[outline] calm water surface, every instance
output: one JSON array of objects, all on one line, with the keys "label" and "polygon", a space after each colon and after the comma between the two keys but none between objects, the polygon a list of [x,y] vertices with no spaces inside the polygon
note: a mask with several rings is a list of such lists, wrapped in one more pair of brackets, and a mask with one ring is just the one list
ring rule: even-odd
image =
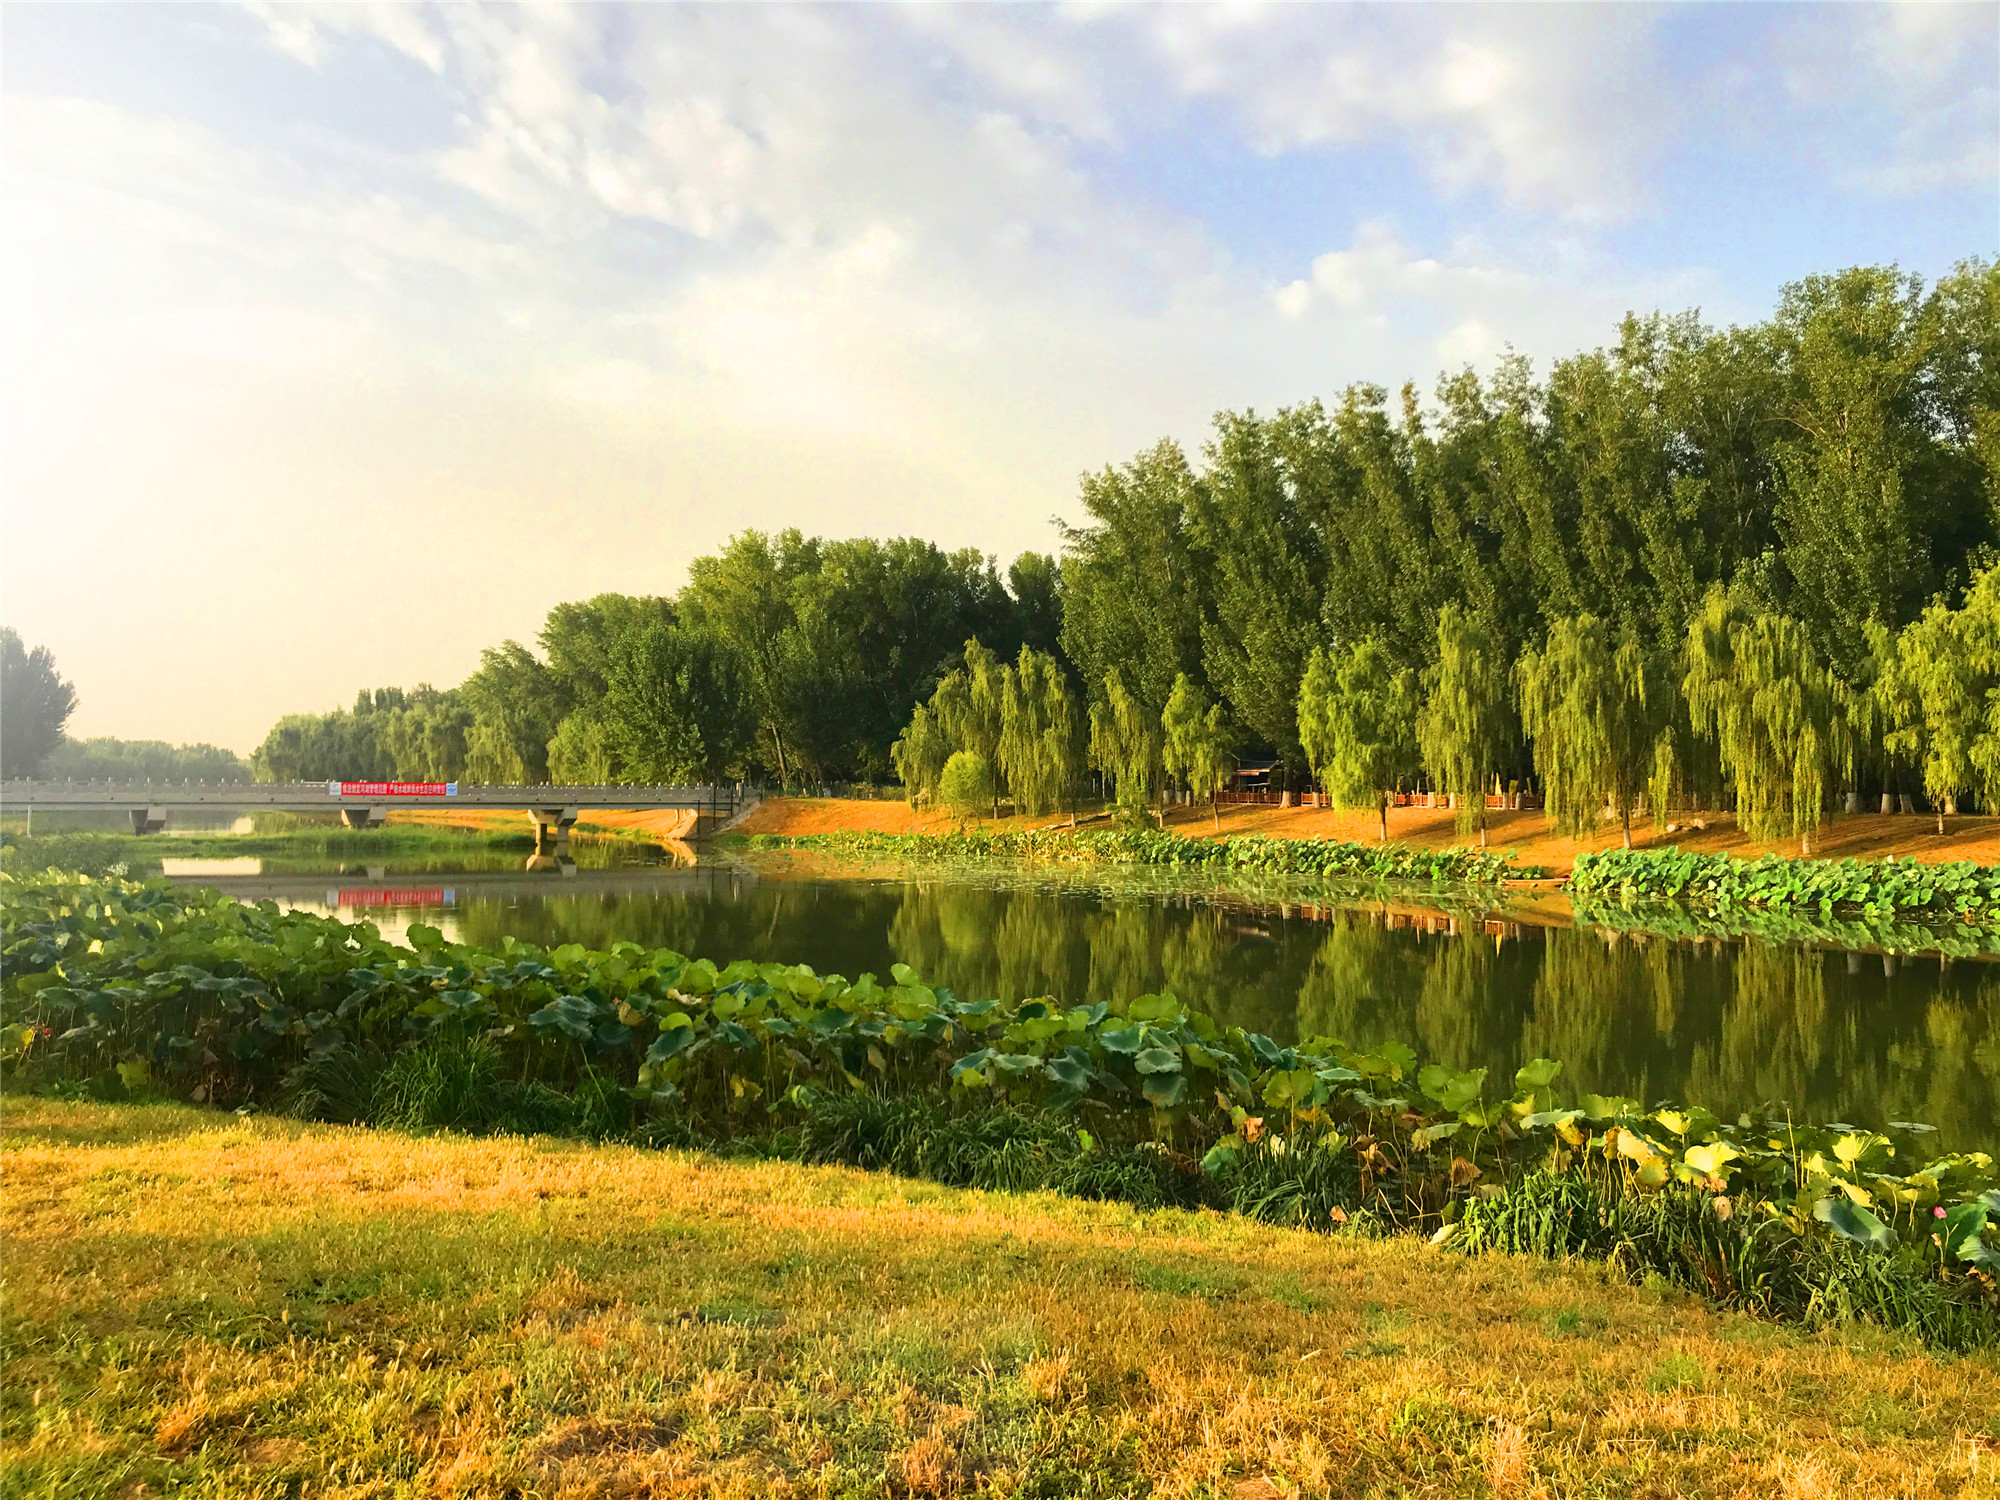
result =
[{"label": "calm water surface", "polygon": [[1048,995],[1086,1002],[1166,990],[1222,1019],[1287,1040],[1327,1033],[1361,1046],[1405,1039],[1428,1061],[1491,1068],[1497,1079],[1536,1055],[1562,1060],[1569,1088],[1741,1110],[1777,1100],[1814,1121],[1929,1121],[1951,1147],[1992,1149],[2000,1140],[2000,963],[1883,956],[1744,939],[1722,943],[1623,937],[1593,928],[1539,926],[1471,908],[1422,910],[1410,898],[1285,887],[1238,892],[1170,871],[1060,873],[985,868],[845,873],[818,861],[807,871],[780,857],[669,868],[554,871],[358,868],[215,880],[233,893],[373,921],[392,937],[420,919],[461,940],[492,945],[508,934],[537,944],[638,942],[725,961],[739,956],[809,964],[822,973],[884,973],[899,960],[966,998]]}]

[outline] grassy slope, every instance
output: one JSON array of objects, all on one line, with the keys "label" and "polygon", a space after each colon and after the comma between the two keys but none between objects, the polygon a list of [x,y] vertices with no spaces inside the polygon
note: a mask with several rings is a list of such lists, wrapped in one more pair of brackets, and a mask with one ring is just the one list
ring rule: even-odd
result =
[{"label": "grassy slope", "polygon": [[1608,1281],[1600,1271],[1497,1258],[1470,1261],[1410,1243],[1333,1240],[1215,1217],[953,1191],[882,1176],[541,1141],[406,1137],[191,1111],[10,1101],[4,1107],[5,1491],[137,1495],[184,1483],[207,1495],[347,1487],[345,1494],[949,1494],[979,1486],[1014,1495],[1684,1495],[1989,1494],[2000,1453],[2000,1362],[1937,1360],[1888,1335],[1809,1336]]},{"label": "grassy slope", "polygon": [[[1983,864],[2000,863],[2000,818],[1948,818],[1946,835],[1939,836],[1931,816],[1863,815],[1836,818],[1816,839],[1815,857],[1878,859],[1888,855],[1930,862],[1968,860]],[[789,835],[853,831],[944,832],[956,826],[948,814],[914,814],[902,803],[771,797],[738,826],[736,832]],[[1374,813],[1326,809],[1241,806],[1225,809],[1220,819],[1221,836],[1260,834],[1289,838],[1333,838],[1372,842],[1378,833]],[[1589,842],[1554,836],[1540,812],[1493,813],[1489,842],[1494,850],[1512,850],[1522,862],[1566,874],[1578,852],[1618,847],[1621,837],[1610,829]],[[1677,848],[1698,853],[1724,852],[1748,858],[1769,852],[1798,856],[1797,840],[1778,845],[1755,844],[1739,833],[1730,814],[1708,814],[1706,830],[1656,833],[1649,824],[1634,829],[1635,848]],[[1390,839],[1428,849],[1461,845],[1450,811],[1405,808],[1390,812]],[[1172,830],[1193,837],[1215,836],[1216,828],[1207,809],[1174,809],[1168,819]],[[1007,818],[973,825],[984,828],[1043,826],[1064,820]],[[1106,826],[1101,818],[1088,826]]]}]

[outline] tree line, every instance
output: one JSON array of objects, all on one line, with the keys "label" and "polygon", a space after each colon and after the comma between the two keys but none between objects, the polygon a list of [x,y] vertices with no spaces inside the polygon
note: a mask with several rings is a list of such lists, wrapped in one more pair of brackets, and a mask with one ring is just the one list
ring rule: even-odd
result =
[{"label": "tree line", "polygon": [[741,777],[793,784],[899,777],[913,794],[971,805],[1058,809],[1090,788],[1132,804],[1212,788],[1233,754],[1274,758],[1279,783],[1381,810],[1398,786],[1454,793],[1471,833],[1495,787],[1533,782],[1568,829],[1684,804],[1733,805],[1761,837],[1804,833],[1842,792],[1920,792],[1939,808],[1969,794],[2000,806],[1998,729],[1987,725],[1988,567],[2000,551],[2000,262],[1973,260],[1929,288],[1893,268],[1856,268],[1792,284],[1766,322],[1717,330],[1692,314],[1627,317],[1611,345],[1559,361],[1539,380],[1520,358],[1442,376],[1430,396],[1366,385],[1270,413],[1221,412],[1196,456],[1168,440],[1082,479],[1083,524],[1062,528],[1060,560],[1027,553],[1002,577],[989,559],[912,539],[835,541],[746,533],[695,565],[674,599],[602,597],[552,610],[535,649],[504,642],[457,689],[365,693],[352,710],[282,720],[252,760],[259,775],[591,782]]},{"label": "tree line", "polygon": [[893,776],[890,749],[914,702],[929,696],[975,636],[1008,650],[1056,651],[1061,622],[1058,567],[1053,557],[1023,553],[1002,577],[992,561],[971,549],[950,553],[918,539],[824,541],[789,531],[773,536],[751,531],[691,565],[688,585],[672,598],[608,594],[551,609],[533,648],[511,639],[482,653],[480,668],[455,688],[365,689],[350,709],[284,716],[251,757],[256,775],[265,780],[394,779],[522,783],[689,783],[741,778],[798,786],[834,781],[886,782]]}]

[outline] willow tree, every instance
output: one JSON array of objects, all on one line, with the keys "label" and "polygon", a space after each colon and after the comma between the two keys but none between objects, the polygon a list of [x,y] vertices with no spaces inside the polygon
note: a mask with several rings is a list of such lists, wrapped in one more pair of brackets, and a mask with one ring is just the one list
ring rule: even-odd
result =
[{"label": "willow tree", "polygon": [[1398,782],[1418,768],[1416,725],[1418,715],[1416,674],[1410,668],[1399,668],[1386,648],[1372,635],[1343,653],[1316,649],[1310,658],[1299,697],[1298,720],[1301,740],[1314,774],[1335,804],[1347,808],[1373,807],[1378,813],[1378,840],[1386,842],[1388,809]]},{"label": "willow tree", "polygon": [[1103,697],[1090,706],[1089,761],[1114,782],[1115,799],[1122,812],[1134,818],[1145,817],[1161,761],[1159,723],[1127,689],[1121,675],[1115,668],[1106,675]]},{"label": "willow tree", "polygon": [[1204,692],[1183,673],[1179,674],[1162,715],[1162,764],[1167,774],[1180,780],[1192,796],[1208,799],[1219,830],[1219,806],[1214,802],[1215,795],[1226,783],[1233,767],[1229,738],[1220,705],[1211,703]]},{"label": "willow tree", "polygon": [[1065,791],[1066,766],[1059,757],[1061,736],[1052,741],[1049,732],[1059,714],[1071,712],[1062,667],[1054,657],[1023,646],[1016,664],[1002,672],[1002,722],[998,745],[998,761],[1019,812],[1036,817],[1056,806]]},{"label": "willow tree", "polygon": [[1663,672],[1630,635],[1615,647],[1608,623],[1590,614],[1552,621],[1544,649],[1525,651],[1516,667],[1522,725],[1533,744],[1534,764],[1543,784],[1548,817],[1558,832],[1575,838],[1591,835],[1607,807],[1618,817],[1625,847],[1631,847],[1631,814],[1654,775],[1657,743],[1668,722],[1668,694]]},{"label": "willow tree", "polygon": [[1068,807],[1071,827],[1075,826],[1077,805],[1087,778],[1087,742],[1085,717],[1071,689],[1067,674],[1058,668],[1046,674],[1044,681],[1043,740],[1046,763],[1053,775],[1057,804]]},{"label": "willow tree", "polygon": [[1830,796],[1853,763],[1854,721],[1863,705],[1816,653],[1802,624],[1786,616],[1748,613],[1717,588],[1689,625],[1683,685],[1695,730],[1718,746],[1723,772],[1735,791],[1738,824],[1748,837],[1763,842],[1799,836],[1803,853],[1811,854],[1812,832],[1824,822]]},{"label": "willow tree", "polygon": [[1869,632],[1874,655],[1880,666],[1869,697],[1884,749],[1919,767],[1942,834],[1946,814],[1962,790],[1975,789],[1988,812],[2000,804],[2000,568],[1990,568],[1977,575],[1961,609],[1953,610],[1940,599],[1893,638],[1877,623]]},{"label": "willow tree", "polygon": [[1485,625],[1455,602],[1448,602],[1439,613],[1437,632],[1440,659],[1424,678],[1428,700],[1417,722],[1417,737],[1424,765],[1454,798],[1460,835],[1478,831],[1482,847],[1487,843],[1486,790],[1513,738],[1507,693],[1507,670],[1500,648]]},{"label": "willow tree", "polygon": [[965,663],[942,681],[932,697],[930,709],[954,750],[965,750],[978,756],[986,764],[993,788],[992,811],[996,817],[1002,788],[995,770],[1000,762],[1000,743],[1005,721],[1005,667],[997,656],[973,638],[965,643]]},{"label": "willow tree", "polygon": [[923,802],[936,800],[941,773],[952,752],[951,743],[929,708],[920,704],[915,708],[910,723],[891,747],[891,759],[905,788],[907,802],[913,810]]}]

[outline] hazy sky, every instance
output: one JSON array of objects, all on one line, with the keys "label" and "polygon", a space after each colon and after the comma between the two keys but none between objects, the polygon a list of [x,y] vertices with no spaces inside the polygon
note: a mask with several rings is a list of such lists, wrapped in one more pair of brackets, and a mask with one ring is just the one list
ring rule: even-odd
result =
[{"label": "hazy sky", "polygon": [[1,12],[4,361],[0,399],[0,617],[55,653],[82,696],[71,731],[253,746],[280,711],[334,707],[363,685],[457,682],[500,637],[530,638],[552,602],[602,591],[673,591],[689,559],[746,527],[925,537],[1000,554],[1055,547],[1051,516],[1073,513],[1077,476],[1168,434],[1197,444],[1212,411],[1329,395],[1356,378],[1393,386],[1516,347],[1537,360],[1606,341],[1624,310],[1698,306],[1717,323],[1762,317],[1787,279],[1856,262],[1895,261],[1928,277],[2000,246],[2000,7],[1948,6],[1037,8],[38,6]]}]

